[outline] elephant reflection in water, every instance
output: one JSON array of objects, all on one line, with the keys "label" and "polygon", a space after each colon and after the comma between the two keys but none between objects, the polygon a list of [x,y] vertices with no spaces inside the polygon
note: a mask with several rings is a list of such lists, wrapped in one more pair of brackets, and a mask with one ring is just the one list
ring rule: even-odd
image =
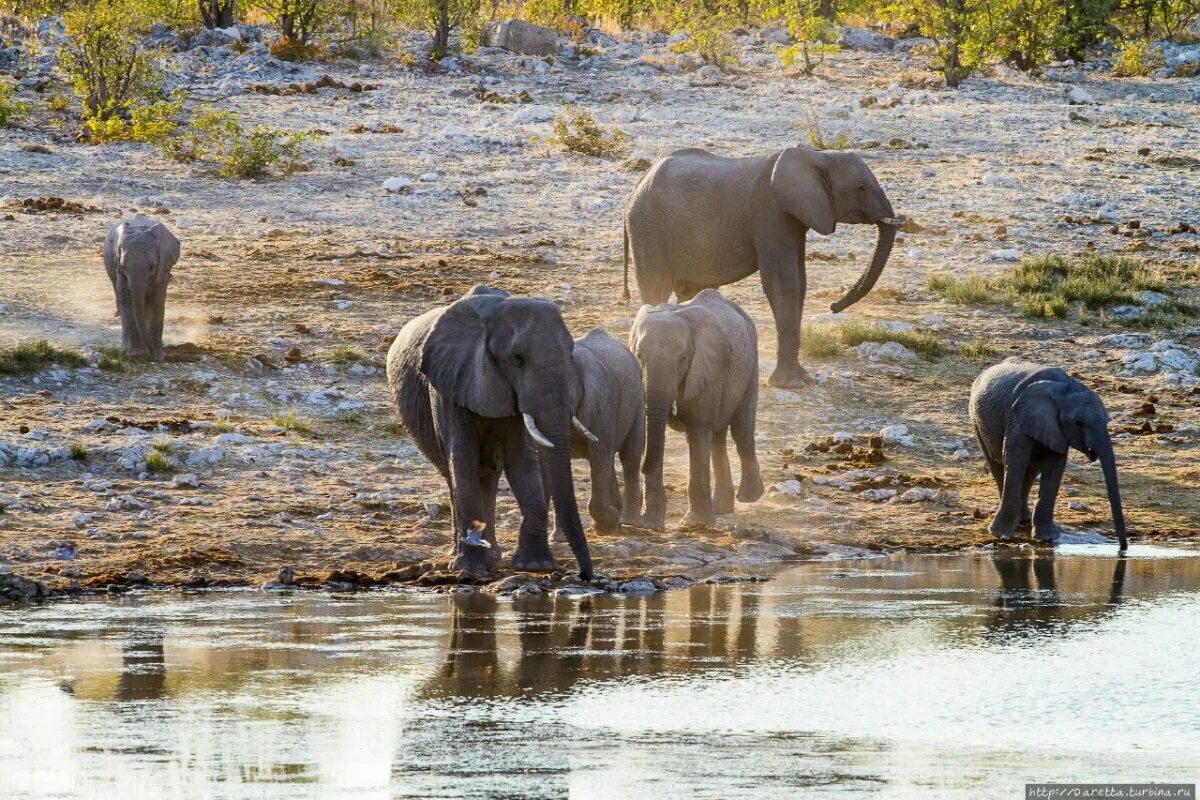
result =
[{"label": "elephant reflection in water", "polygon": [[1084,618],[1095,618],[1113,611],[1123,598],[1127,559],[1123,553],[1116,558],[1110,583],[1108,600],[1102,610],[1095,612],[1089,607],[1083,615],[1062,602],[1056,576],[1054,551],[1048,550],[1009,552],[1009,548],[998,548],[991,558],[1002,585],[995,599],[996,611],[989,615],[984,623],[987,628],[1006,634],[1027,630],[1031,632]]},{"label": "elephant reflection in water", "polygon": [[160,699],[166,695],[166,671],[163,633],[157,631],[133,635],[121,641],[121,670],[116,691],[116,700],[123,702]]}]

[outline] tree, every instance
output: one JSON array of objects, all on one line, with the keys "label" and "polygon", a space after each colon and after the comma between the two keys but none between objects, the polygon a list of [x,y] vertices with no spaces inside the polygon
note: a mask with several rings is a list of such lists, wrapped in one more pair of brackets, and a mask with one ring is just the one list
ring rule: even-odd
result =
[{"label": "tree", "polygon": [[478,24],[478,19],[481,0],[402,0],[401,14],[412,24],[428,30],[432,39],[432,58],[439,59],[448,53],[450,34],[455,28]]},{"label": "tree", "polygon": [[202,20],[206,28],[227,28],[233,25],[235,21],[235,0],[198,0],[199,9]]},{"label": "tree", "polygon": [[281,29],[282,38],[302,50],[306,48],[327,19],[329,9],[327,0],[260,0],[261,7],[275,18]]},{"label": "tree", "polygon": [[934,40],[935,44],[934,68],[942,73],[948,86],[955,87],[978,68],[995,49],[994,35],[998,9],[998,0],[901,0],[883,9],[888,17],[905,20],[918,20],[922,34]]}]

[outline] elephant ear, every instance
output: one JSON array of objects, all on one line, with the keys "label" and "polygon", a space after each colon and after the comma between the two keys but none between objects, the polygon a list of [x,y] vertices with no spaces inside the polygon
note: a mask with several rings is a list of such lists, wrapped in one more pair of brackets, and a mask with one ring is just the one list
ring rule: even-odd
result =
[{"label": "elephant ear", "polygon": [[423,345],[421,371],[439,394],[481,416],[495,418],[516,415],[517,407],[512,387],[488,350],[485,318],[490,309],[503,302],[508,295],[489,293],[477,293],[473,291],[447,307],[434,324]]},{"label": "elephant ear", "polygon": [[1013,404],[1010,415],[1011,422],[1023,433],[1056,453],[1068,453],[1069,446],[1059,418],[1059,397],[1061,387],[1056,383],[1049,381],[1036,381],[1025,388]]},{"label": "elephant ear", "polygon": [[730,360],[730,343],[713,314],[704,308],[693,307],[681,312],[688,322],[691,329],[693,352],[684,383],[683,400],[689,401],[712,389],[721,379],[723,371],[728,368]]},{"label": "elephant ear", "polygon": [[831,186],[825,156],[818,151],[797,147],[784,149],[776,160],[771,175],[770,187],[776,203],[786,212],[817,233],[827,235],[834,231],[836,224]]},{"label": "elephant ear", "polygon": [[180,241],[171,231],[164,226],[160,224],[158,233],[159,245],[160,266],[169,268],[175,264],[180,257],[181,251]]}]

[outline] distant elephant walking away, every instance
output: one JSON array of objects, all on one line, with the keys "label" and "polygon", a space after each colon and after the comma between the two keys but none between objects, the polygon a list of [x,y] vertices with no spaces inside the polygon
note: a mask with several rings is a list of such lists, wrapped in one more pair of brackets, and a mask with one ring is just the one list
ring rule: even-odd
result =
[{"label": "distant elephant walking away", "polygon": [[678,151],[655,163],[637,185],[625,209],[625,298],[629,299],[628,276],[631,259],[642,302],[653,305],[666,302],[673,291],[683,302],[701,290],[731,284],[759,270],[777,327],[778,359],[770,384],[795,388],[811,381],[799,362],[801,320],[807,285],[805,254],[806,235],[810,229],[827,236],[838,223],[878,225],[877,243],[869,267],[843,298],[831,306],[835,312],[850,307],[873,288],[892,251],[897,223],[889,200],[868,166],[859,155],[792,147],[767,156],[731,159],[693,148]]},{"label": "distant elephant walking away", "polygon": [[[764,489],[755,450],[755,421],[758,393],[758,361],[756,328],[747,313],[716,290],[707,289],[681,305],[641,306],[630,332],[631,348],[645,371],[646,392],[647,445],[643,467],[646,501],[643,524],[655,529],[665,528],[665,497],[663,467],[666,425],[686,434],[689,454],[688,510],[683,524],[713,524],[716,515],[734,512],[734,495],[726,442],[727,432],[732,434],[741,463],[741,479],[736,498],[747,503],[761,498]],[[709,460],[716,479],[715,495],[711,489]]]},{"label": "distant elephant walking away", "polygon": [[[589,511],[599,533],[616,533],[622,522],[637,524],[640,520],[642,497],[640,468],[645,444],[645,403],[640,364],[630,351],[602,330],[594,329],[575,341],[572,375],[575,383],[575,416],[583,424],[575,430],[572,440],[572,456],[589,460],[592,488]],[[623,494],[613,464],[616,455],[620,458],[624,481]]]},{"label": "distant elephant walking away", "polygon": [[583,578],[593,575],[590,556],[576,504],[571,469],[571,431],[580,425],[573,417],[572,341],[557,306],[548,300],[511,297],[504,292],[479,285],[450,305],[431,310],[407,323],[391,345],[386,364],[389,388],[406,430],[447,482],[452,502],[453,569],[484,577],[493,575],[501,557],[495,534],[495,504],[500,476],[504,474],[523,516],[512,566],[517,570],[550,571],[557,567],[548,543],[547,510],[538,463],[544,468],[556,512]]},{"label": "distant elephant walking away", "polygon": [[[1072,448],[1101,463],[1114,524],[1122,551],[1128,546],[1120,496],[1113,445],[1107,428],[1108,414],[1099,396],[1061,369],[1041,366],[1012,357],[983,371],[973,382],[969,405],[970,418],[1002,498],[989,529],[997,538],[1010,539],[1019,525],[1032,523],[1036,539],[1052,544],[1061,535],[1053,520],[1054,506],[1065,469],[1068,451]],[[1033,483],[1040,474],[1038,505],[1031,515],[1027,502]]]},{"label": "distant elephant walking away", "polygon": [[122,329],[122,350],[127,355],[161,361],[164,357],[162,337],[165,312],[166,293],[172,268],[180,257],[180,241],[161,222],[149,217],[136,215],[111,227],[104,244],[104,260],[107,273],[114,287],[117,309]]}]

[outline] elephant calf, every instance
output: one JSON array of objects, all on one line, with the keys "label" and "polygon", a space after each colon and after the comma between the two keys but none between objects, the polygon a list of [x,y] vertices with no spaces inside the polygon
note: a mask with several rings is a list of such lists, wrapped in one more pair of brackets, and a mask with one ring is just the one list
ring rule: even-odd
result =
[{"label": "elephant calf", "polygon": [[[716,290],[706,288],[689,301],[678,305],[641,306],[630,332],[631,348],[644,369],[646,384],[647,445],[644,465],[646,504],[643,524],[661,530],[665,525],[665,495],[663,481],[663,460],[666,424],[687,434],[689,457],[688,511],[683,524],[713,524],[716,515],[734,511],[734,495],[726,445],[726,434],[731,431],[741,462],[741,479],[736,498],[747,503],[761,498],[764,489],[755,450],[755,420],[758,392],[758,361],[756,328],[747,313]],[[709,459],[716,474],[716,495],[711,495]]]},{"label": "elephant calf", "polygon": [[406,323],[389,350],[386,365],[389,388],[402,420],[413,441],[446,480],[452,498],[453,569],[482,577],[494,574],[500,558],[495,532],[495,506],[500,476],[504,473],[523,517],[511,566],[524,571],[550,571],[557,567],[549,547],[543,478],[584,580],[592,577],[590,556],[576,504],[571,468],[572,429],[581,427],[573,418],[571,368],[573,344],[557,306],[548,300],[511,297],[504,292],[479,285],[450,305],[433,309]]},{"label": "elephant calf", "polygon": [[180,256],[180,241],[158,220],[138,214],[111,227],[104,244],[104,263],[115,292],[117,309],[122,329],[122,350],[127,355],[161,361],[164,356],[162,339],[166,294],[172,268]]},{"label": "elephant calf", "polygon": [[[575,341],[572,363],[575,386],[575,417],[583,424],[577,425],[572,440],[572,456],[589,460],[592,486],[589,510],[599,533],[613,533],[617,531],[621,522],[636,523],[640,521],[642,495],[639,469],[645,442],[645,405],[640,364],[627,348],[601,330],[595,329]],[[618,454],[621,462],[624,480],[623,498],[614,467],[614,458]]]},{"label": "elephant calf", "polygon": [[[1101,460],[1114,524],[1122,551],[1127,545],[1113,446],[1107,429],[1108,415],[1100,397],[1061,369],[1046,367],[1012,357],[983,371],[973,382],[969,406],[970,418],[1002,498],[990,526],[991,534],[1004,539],[1012,538],[1018,525],[1032,523],[1036,539],[1051,543],[1060,538],[1053,520],[1054,505],[1071,447],[1083,453],[1091,460]],[[1041,475],[1037,507],[1031,515],[1028,500],[1033,481]]]}]

